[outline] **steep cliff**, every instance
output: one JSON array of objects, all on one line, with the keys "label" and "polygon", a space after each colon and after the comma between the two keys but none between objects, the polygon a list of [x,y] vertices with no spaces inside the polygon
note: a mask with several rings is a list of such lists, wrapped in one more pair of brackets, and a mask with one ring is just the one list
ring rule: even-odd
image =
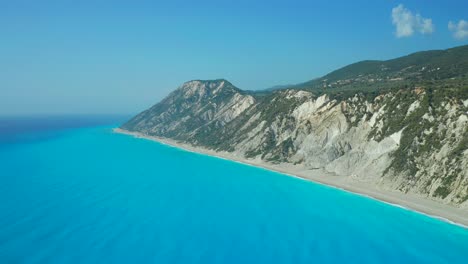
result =
[{"label": "steep cliff", "polygon": [[[123,129],[150,135],[170,138],[214,150],[232,152],[250,159],[260,159],[273,163],[285,163],[299,164],[308,168],[321,168],[339,175],[347,176],[357,181],[364,181],[389,189],[413,193],[468,209],[468,75],[458,68],[456,73],[447,79],[428,80],[411,82],[404,78],[395,82],[392,78],[371,88],[349,92],[340,89],[323,91],[312,88],[297,87],[261,93],[244,92],[225,80],[187,82],[159,103],[138,115],[122,126]],[[375,84],[375,80],[368,80],[367,85]],[[354,75],[346,75],[347,80],[352,79]],[[393,75],[398,76],[397,71],[392,71]]]}]

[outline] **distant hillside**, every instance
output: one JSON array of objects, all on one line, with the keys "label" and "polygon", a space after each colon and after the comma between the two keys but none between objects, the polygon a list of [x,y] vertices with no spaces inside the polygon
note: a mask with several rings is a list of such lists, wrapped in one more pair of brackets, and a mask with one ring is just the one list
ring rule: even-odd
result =
[{"label": "distant hillside", "polygon": [[300,84],[294,86],[295,89],[303,89],[322,93],[352,90],[353,91],[373,91],[382,89],[391,88],[407,84],[409,85],[424,82],[438,82],[442,80],[453,79],[468,79],[468,45],[458,47],[445,50],[438,50],[418,52],[402,57],[385,61],[379,61],[373,60],[357,62],[332,72],[320,78],[316,79]]},{"label": "distant hillside", "polygon": [[271,91],[280,90],[295,86],[294,84],[287,84],[285,85],[277,85],[264,89],[260,90],[263,91]]}]

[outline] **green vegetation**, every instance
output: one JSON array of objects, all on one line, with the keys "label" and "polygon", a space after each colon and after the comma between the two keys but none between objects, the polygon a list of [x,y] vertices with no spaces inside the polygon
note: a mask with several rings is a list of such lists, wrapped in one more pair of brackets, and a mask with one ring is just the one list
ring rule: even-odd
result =
[{"label": "green vegetation", "polygon": [[434,196],[439,197],[443,199],[444,198],[449,195],[451,191],[448,187],[444,186],[439,186],[434,193]]},{"label": "green vegetation", "polygon": [[468,127],[465,127],[465,130],[463,134],[462,139],[453,150],[451,154],[451,156],[457,159],[458,159],[464,154],[462,153],[468,149]]},{"label": "green vegetation", "polygon": [[464,79],[468,78],[468,45],[458,47],[446,50],[429,51],[419,52],[406,56],[386,61],[364,61],[349,65],[328,74],[320,78],[293,86],[297,89],[304,89],[316,91],[323,89],[330,91],[335,89],[350,90],[370,90],[383,88],[395,85],[406,85],[412,82],[431,81],[443,80],[452,78],[459,79]]}]

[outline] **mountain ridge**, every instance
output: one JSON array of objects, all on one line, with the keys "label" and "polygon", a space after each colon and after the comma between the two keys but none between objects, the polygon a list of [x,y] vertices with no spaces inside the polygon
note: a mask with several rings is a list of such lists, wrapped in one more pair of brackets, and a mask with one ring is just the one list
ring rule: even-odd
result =
[{"label": "mountain ridge", "polygon": [[[468,68],[468,45],[464,45],[444,50],[437,50],[421,51],[389,60],[364,60],[347,65],[318,78],[309,81],[285,87],[291,89],[299,89],[323,92],[324,89],[328,92],[334,92],[333,89],[360,91],[359,88],[350,87],[354,84],[360,85],[381,86],[393,86],[401,84],[409,84],[420,81],[427,80],[438,80],[452,78],[467,78]],[[428,75],[434,73],[436,70],[435,78],[428,78]],[[445,69],[441,70],[436,68],[448,68],[448,74]],[[382,72],[382,67],[387,70]],[[462,63],[452,63],[458,61]],[[413,69],[408,69],[408,67],[413,67]],[[424,71],[421,67],[425,67]]]}]

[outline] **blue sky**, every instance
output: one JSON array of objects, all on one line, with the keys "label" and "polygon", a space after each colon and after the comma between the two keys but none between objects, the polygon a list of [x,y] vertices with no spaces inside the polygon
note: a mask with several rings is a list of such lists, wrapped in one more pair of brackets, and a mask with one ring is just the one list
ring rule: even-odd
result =
[{"label": "blue sky", "polygon": [[259,89],[281,84],[297,83],[309,80],[350,63],[366,59],[389,59],[420,50],[441,49],[468,44],[468,5],[468,1],[292,1],[172,1],[48,1],[0,0],[0,115],[88,113],[135,113],[157,102],[183,82],[194,79],[226,78],[241,89]]}]

